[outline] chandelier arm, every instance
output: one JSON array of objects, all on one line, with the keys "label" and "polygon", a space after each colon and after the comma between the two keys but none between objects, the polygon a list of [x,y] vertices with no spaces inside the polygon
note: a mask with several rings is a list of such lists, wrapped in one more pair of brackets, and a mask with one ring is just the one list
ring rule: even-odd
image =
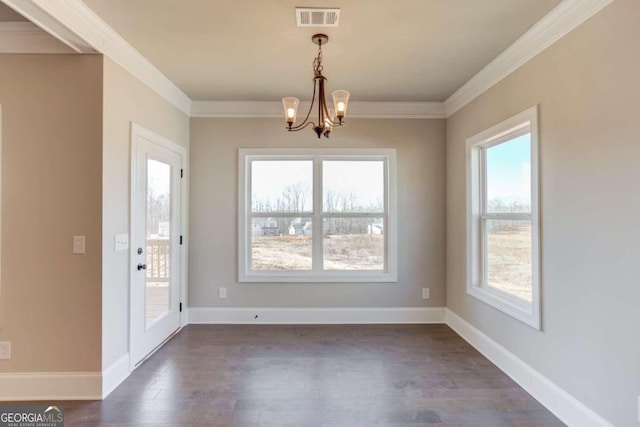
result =
[{"label": "chandelier arm", "polygon": [[324,127],[323,107],[325,103],[324,96],[324,81],[320,79],[319,83],[318,106],[318,126],[320,126]]},{"label": "chandelier arm", "polygon": [[307,126],[306,125],[314,106],[316,94],[316,81],[314,78],[314,86],[312,98],[310,106],[307,114],[304,120],[298,125],[291,127],[292,130],[302,129],[304,125],[305,128]]},{"label": "chandelier arm", "polygon": [[330,115],[326,104],[326,100],[324,101],[322,105],[325,113],[325,122],[329,122],[332,126],[342,126],[344,122],[336,121],[333,120]]},{"label": "chandelier arm", "polygon": [[295,127],[289,128],[286,129],[289,131],[293,131],[293,132],[302,130],[311,125],[313,125],[313,127],[317,127],[316,126],[314,122],[306,122],[308,123],[304,123]]},{"label": "chandelier arm", "polygon": [[323,102],[322,106],[324,110],[325,116],[325,120],[327,120],[332,124],[334,124],[333,119],[330,115],[326,104],[326,99],[325,102]]}]

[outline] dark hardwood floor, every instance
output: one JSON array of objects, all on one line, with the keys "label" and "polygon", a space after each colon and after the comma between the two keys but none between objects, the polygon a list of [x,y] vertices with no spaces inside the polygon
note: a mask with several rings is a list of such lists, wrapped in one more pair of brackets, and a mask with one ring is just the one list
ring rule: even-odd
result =
[{"label": "dark hardwood floor", "polygon": [[189,325],[132,374],[124,383],[102,402],[59,402],[65,409],[66,425],[195,426],[366,426],[377,425],[420,426],[559,426],[563,424],[522,389],[445,325],[351,325],[345,326]]}]

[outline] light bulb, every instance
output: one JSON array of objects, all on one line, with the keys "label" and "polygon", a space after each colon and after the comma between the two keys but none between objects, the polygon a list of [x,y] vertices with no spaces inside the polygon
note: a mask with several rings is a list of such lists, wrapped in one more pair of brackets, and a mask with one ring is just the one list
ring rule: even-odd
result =
[{"label": "light bulb", "polygon": [[295,112],[294,108],[288,108],[287,111],[287,117],[289,118],[293,118],[295,114]]},{"label": "light bulb", "polygon": [[344,112],[345,107],[345,103],[343,102],[338,102],[337,105],[337,111],[340,112]]}]

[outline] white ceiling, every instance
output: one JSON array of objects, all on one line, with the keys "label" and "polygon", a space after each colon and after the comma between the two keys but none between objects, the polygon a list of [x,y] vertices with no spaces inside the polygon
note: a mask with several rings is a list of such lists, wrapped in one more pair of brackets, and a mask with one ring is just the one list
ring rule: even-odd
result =
[{"label": "white ceiling", "polygon": [[[181,89],[194,100],[247,101],[272,101],[288,95],[309,99],[313,75],[311,65],[317,48],[309,39],[316,31],[329,34],[330,42],[323,50],[325,73],[329,80],[328,90],[343,88],[351,91],[352,99],[360,101],[443,101],[483,68],[558,4],[561,0],[344,0],[340,2],[301,0],[82,0],[98,15]],[[311,29],[295,27],[295,6],[342,7],[340,27]]]}]

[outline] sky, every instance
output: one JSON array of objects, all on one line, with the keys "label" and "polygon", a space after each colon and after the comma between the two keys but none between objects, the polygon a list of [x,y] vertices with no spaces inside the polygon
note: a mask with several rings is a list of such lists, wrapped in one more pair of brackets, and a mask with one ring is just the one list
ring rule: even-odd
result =
[{"label": "sky", "polygon": [[304,207],[304,211],[312,212],[312,194],[313,162],[310,160],[275,160],[261,161],[252,161],[251,189],[253,201],[258,200],[270,201],[272,205],[275,205],[276,200],[281,197],[287,186],[295,183],[299,183],[308,189],[308,195]]},{"label": "sky", "polygon": [[[530,203],[530,135],[528,134],[487,149],[487,192],[488,200],[497,199]],[[323,189],[326,197],[327,191],[332,191],[336,194],[355,193],[363,205],[373,204],[384,199],[384,163],[380,161],[323,161]],[[312,212],[313,164],[312,160],[257,160],[252,162],[252,197],[256,200],[270,200],[273,205],[281,197],[287,186],[298,182],[309,189],[305,205],[305,212]]]},{"label": "sky", "polygon": [[[375,203],[378,199],[383,200],[384,166],[383,161],[323,161],[323,189],[325,194],[330,190],[337,194],[355,193],[363,204]],[[303,160],[263,161],[252,161],[252,194],[255,199],[270,200],[274,203],[280,197],[287,186],[297,182],[307,186],[309,193],[305,207],[306,211],[312,211],[312,198],[311,194],[313,174],[313,162],[309,160]]]},{"label": "sky", "polygon": [[149,159],[147,165],[148,184],[157,195],[163,194],[167,194],[170,192],[171,166],[165,163],[151,159]]},{"label": "sky", "polygon": [[487,149],[487,192],[488,200],[497,199],[521,200],[530,203],[530,187],[531,183],[530,172],[530,163],[531,159],[530,150],[530,133]]}]

